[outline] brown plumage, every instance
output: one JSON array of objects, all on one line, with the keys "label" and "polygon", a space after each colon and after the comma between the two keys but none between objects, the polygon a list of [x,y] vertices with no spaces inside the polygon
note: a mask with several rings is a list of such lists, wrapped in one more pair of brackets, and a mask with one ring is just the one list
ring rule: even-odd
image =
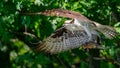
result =
[{"label": "brown plumage", "polygon": [[88,18],[81,14],[77,12],[68,10],[60,9],[54,9],[50,10],[47,10],[42,12],[30,13],[26,13],[20,12],[20,14],[32,15],[36,15],[41,14],[48,16],[59,16],[74,19],[71,21],[65,22],[61,28],[55,31],[57,32],[54,33],[43,41],[40,45],[33,48],[34,50],[38,52],[43,51],[49,53],[54,54],[64,51],[71,49],[77,48],[81,45],[87,45],[85,44],[91,45],[91,43],[96,45],[97,44],[96,40],[97,42],[97,37],[99,37],[100,39],[99,32],[100,32],[104,34],[107,38],[112,39],[116,36],[117,36],[117,33],[114,28],[109,26],[103,25],[93,21],[89,20]]},{"label": "brown plumage", "polygon": [[93,34],[93,39],[91,40],[87,39],[89,38],[85,31],[80,30],[82,31],[74,31],[72,34],[72,32],[68,30],[63,27],[55,31],[52,35],[47,38],[39,45],[33,48],[35,50],[33,51],[40,52],[42,51],[45,52],[52,54],[55,54],[65,51],[76,48],[78,48],[82,45],[86,45],[90,43],[94,43],[91,45],[95,44],[93,45],[97,45],[97,36]]},{"label": "brown plumage", "polygon": [[117,37],[117,33],[116,30],[112,27],[103,25],[93,21],[89,20],[88,18],[81,14],[77,12],[63,9],[52,9],[50,10],[46,10],[42,12],[29,13],[21,12],[20,13],[20,14],[33,15],[37,15],[42,14],[48,16],[59,16],[63,17],[70,18],[74,19],[74,23],[73,24],[77,22],[75,22],[76,20],[81,24],[79,25],[82,25],[77,27],[82,27],[85,31],[85,33],[86,31],[91,40],[92,36],[90,35],[93,33],[90,33],[91,31],[92,30],[99,35],[96,31],[96,30],[104,34],[107,38],[111,39],[115,37],[116,35]]}]

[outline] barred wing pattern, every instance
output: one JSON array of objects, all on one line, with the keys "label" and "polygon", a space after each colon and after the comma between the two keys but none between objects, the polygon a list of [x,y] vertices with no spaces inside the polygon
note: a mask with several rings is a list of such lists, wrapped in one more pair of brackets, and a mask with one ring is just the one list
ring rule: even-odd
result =
[{"label": "barred wing pattern", "polygon": [[97,25],[97,29],[95,30],[97,30],[106,36],[107,38],[112,39],[119,35],[113,27],[105,25],[102,25],[98,23],[94,23]]},{"label": "barred wing pattern", "polygon": [[73,33],[67,30],[63,27],[59,29],[50,36],[38,46],[37,46],[33,49],[37,52],[43,51],[51,54],[54,54],[65,51],[76,48],[80,47],[80,45],[85,45],[91,43],[89,42],[95,43],[96,39],[96,37],[94,34],[93,39],[94,40],[88,40],[88,35],[84,32],[86,31],[74,31]]},{"label": "barred wing pattern", "polygon": [[33,49],[38,52],[43,51],[47,52],[48,53],[54,54],[64,51],[71,49],[77,48],[81,45],[85,45],[90,43],[93,42],[91,43],[96,43],[96,38],[98,35],[100,39],[99,32],[100,32],[106,36],[107,38],[112,39],[116,36],[117,36],[117,33],[113,27],[103,25],[93,21],[89,20],[88,18],[81,14],[77,12],[68,10],[60,9],[54,9],[50,10],[47,10],[42,12],[30,13],[26,13],[20,12],[20,14],[35,15],[42,14],[48,16],[59,16],[68,18],[72,18],[74,20],[68,23],[67,23],[62,24],[66,26],[67,27],[63,27],[59,29],[45,40],[38,46],[37,46]]}]

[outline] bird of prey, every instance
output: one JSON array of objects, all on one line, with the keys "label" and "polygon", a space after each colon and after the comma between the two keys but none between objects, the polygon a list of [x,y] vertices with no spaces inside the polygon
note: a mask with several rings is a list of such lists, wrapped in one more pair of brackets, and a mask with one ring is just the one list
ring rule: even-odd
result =
[{"label": "bird of prey", "polygon": [[53,9],[51,10],[47,10],[42,12],[30,13],[25,13],[21,12],[21,14],[34,15],[42,14],[48,16],[59,16],[69,18],[71,18],[71,20],[67,20],[63,25],[63,27],[62,27],[57,30],[50,36],[39,45],[40,46],[35,47],[35,50],[38,51],[44,51],[52,54],[64,51],[75,48],[77,48],[81,45],[85,45],[92,42],[96,43],[96,37],[99,37],[100,39],[99,32],[100,32],[106,36],[106,37],[110,39],[114,38],[117,34],[114,28],[109,26],[103,25],[88,19],[88,18],[81,14],[77,12],[68,10],[60,9]]}]

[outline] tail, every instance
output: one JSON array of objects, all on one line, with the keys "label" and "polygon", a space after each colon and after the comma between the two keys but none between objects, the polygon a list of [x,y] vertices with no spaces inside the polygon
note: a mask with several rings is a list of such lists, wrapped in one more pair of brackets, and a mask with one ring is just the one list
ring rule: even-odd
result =
[{"label": "tail", "polygon": [[97,26],[96,30],[100,32],[106,36],[107,38],[112,39],[118,35],[118,34],[114,28],[110,26],[102,25],[98,23],[95,22],[96,28]]}]

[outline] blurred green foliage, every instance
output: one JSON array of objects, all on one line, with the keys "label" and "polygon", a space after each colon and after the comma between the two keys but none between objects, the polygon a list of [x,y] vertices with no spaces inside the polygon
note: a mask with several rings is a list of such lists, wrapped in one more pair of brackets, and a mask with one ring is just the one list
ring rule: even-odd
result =
[{"label": "blurred green foliage", "polygon": [[[67,68],[71,67],[72,68],[88,68],[89,66],[87,59],[89,57],[89,53],[85,50],[81,49],[75,49],[65,52],[54,55],[52,55],[41,53],[37,53],[33,52],[28,46],[30,45],[26,43],[29,43],[31,40],[32,39],[28,37],[20,34],[26,31],[29,33],[34,34],[37,38],[38,40],[42,40],[46,38],[47,37],[58,28],[62,26],[62,25],[65,20],[65,18],[57,17],[52,17],[40,15],[32,16],[20,15],[18,11],[29,12],[36,12],[43,11],[47,9],[52,9],[59,8],[71,10],[79,12],[83,14],[90,19],[105,25],[110,25],[114,27],[115,27],[116,31],[120,33],[120,1],[118,0],[75,0],[77,1],[71,0],[1,0],[0,3],[0,64],[1,68],[51,68]],[[109,47],[109,49],[104,49],[99,52],[103,53],[99,55],[102,57],[103,56],[114,59],[119,62],[120,62],[120,41],[115,39],[116,40],[112,40],[104,39],[103,46],[105,47]],[[106,61],[100,60],[100,68],[118,68],[118,66],[112,61]],[[120,36],[117,37],[119,40]],[[32,40],[35,41],[37,40]]]}]

